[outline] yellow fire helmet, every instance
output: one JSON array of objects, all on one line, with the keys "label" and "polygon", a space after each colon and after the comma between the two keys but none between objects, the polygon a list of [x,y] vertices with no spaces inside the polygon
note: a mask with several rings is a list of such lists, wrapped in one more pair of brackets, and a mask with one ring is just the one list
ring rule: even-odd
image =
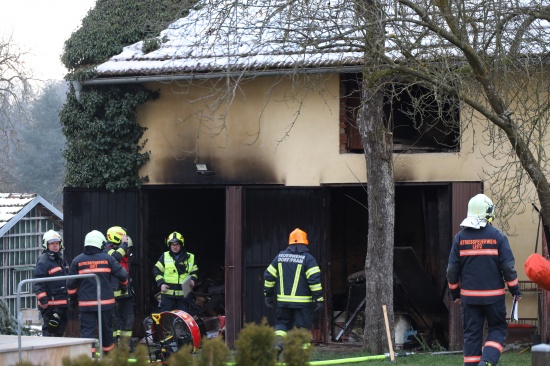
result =
[{"label": "yellow fire helmet", "polygon": [[168,236],[166,243],[169,248],[172,242],[179,242],[182,247],[184,243],[184,239],[181,233],[173,231],[175,232],[170,233]]},{"label": "yellow fire helmet", "polygon": [[127,235],[126,230],[123,228],[119,226],[113,226],[107,230],[107,234],[106,236],[108,241],[114,244],[119,245],[122,241],[122,237],[126,235]]}]

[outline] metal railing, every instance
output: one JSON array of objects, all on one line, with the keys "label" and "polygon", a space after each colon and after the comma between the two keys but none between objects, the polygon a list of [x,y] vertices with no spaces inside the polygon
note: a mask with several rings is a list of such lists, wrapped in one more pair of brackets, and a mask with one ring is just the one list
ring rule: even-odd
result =
[{"label": "metal railing", "polygon": [[17,297],[16,301],[17,305],[16,312],[17,312],[18,332],[18,341],[19,363],[23,362],[22,361],[21,329],[22,322],[21,301],[21,289],[24,284],[39,282],[49,282],[74,279],[87,278],[95,278],[97,287],[98,311],[98,330],[100,354],[99,360],[101,360],[103,355],[102,328],[101,298],[101,283],[99,277],[95,274],[82,274],[80,275],[72,275],[44,278],[27,279],[19,282],[17,289]]}]

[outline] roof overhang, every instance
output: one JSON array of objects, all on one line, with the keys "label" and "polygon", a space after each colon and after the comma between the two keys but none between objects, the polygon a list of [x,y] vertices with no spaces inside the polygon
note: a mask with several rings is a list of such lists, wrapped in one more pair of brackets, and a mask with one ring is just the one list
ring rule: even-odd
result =
[{"label": "roof overhang", "polygon": [[98,85],[131,84],[136,84],[158,82],[167,82],[187,80],[222,79],[223,78],[249,78],[258,77],[315,74],[355,73],[363,71],[363,65],[353,65],[351,66],[304,68],[277,69],[265,70],[216,71],[205,73],[196,73],[174,74],[154,75],[101,77],[76,81],[76,80],[71,81],[76,90],[78,86]]}]

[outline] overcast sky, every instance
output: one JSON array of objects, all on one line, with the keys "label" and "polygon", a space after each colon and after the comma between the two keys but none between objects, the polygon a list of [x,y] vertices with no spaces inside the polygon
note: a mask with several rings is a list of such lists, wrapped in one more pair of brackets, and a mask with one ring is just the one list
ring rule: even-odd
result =
[{"label": "overcast sky", "polygon": [[60,61],[60,57],[65,40],[69,38],[72,33],[80,27],[81,21],[91,8],[95,6],[96,0],[0,0],[2,3],[0,7],[0,38],[6,39],[11,36],[15,44],[24,51],[30,52],[25,62],[35,77],[46,80],[62,80],[67,71]]}]

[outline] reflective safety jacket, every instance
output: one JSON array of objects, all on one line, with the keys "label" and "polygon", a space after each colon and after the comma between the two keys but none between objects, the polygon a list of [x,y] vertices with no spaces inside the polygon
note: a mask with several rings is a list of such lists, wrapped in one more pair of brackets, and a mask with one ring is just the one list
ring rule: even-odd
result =
[{"label": "reflective safety jacket", "polygon": [[[101,310],[108,310],[114,308],[115,302],[114,294],[111,284],[111,275],[117,278],[121,285],[128,285],[128,273],[114,258],[98,248],[90,246],[84,246],[84,252],[76,257],[72,262],[70,268],[69,275],[84,274],[94,273],[100,278],[101,298]],[[84,312],[97,311],[98,300],[97,297],[97,283],[94,278],[89,277],[67,280],[68,296],[77,296],[78,302],[79,310]]]},{"label": "reflective safety jacket", "polygon": [[183,293],[181,285],[187,277],[191,276],[196,283],[197,279],[198,265],[196,265],[193,254],[183,251],[178,257],[172,251],[167,251],[161,256],[155,265],[153,272],[156,282],[159,287],[163,284],[167,284],[170,288],[164,293],[161,295],[168,296],[179,297],[183,296]]},{"label": "reflective safety jacket", "polygon": [[38,302],[43,305],[48,304],[48,306],[63,307],[67,307],[67,299],[68,297],[66,285],[66,281],[62,277],[67,275],[69,272],[69,266],[65,259],[60,252],[56,253],[48,250],[44,250],[37,261],[34,274],[34,278],[42,278],[59,277],[59,281],[43,282],[38,282],[34,284],[33,289],[36,294]]},{"label": "reflective safety jacket", "polygon": [[[125,268],[128,273],[128,277],[130,275],[129,270],[129,261],[127,255],[127,243],[122,243],[118,246],[108,243],[104,251],[106,253],[110,255],[115,258],[120,265]],[[111,282],[113,289],[115,298],[124,298],[132,296],[132,291],[130,288],[130,282],[127,287],[127,291],[124,293],[121,292],[120,283],[116,277],[112,276],[111,278]]]},{"label": "reflective safety jacket", "polygon": [[313,301],[323,301],[322,287],[321,282],[321,271],[315,259],[308,251],[308,247],[303,244],[292,244],[285,250],[279,253],[273,260],[264,273],[264,295],[267,297],[277,297],[277,307],[301,308],[310,306]]},{"label": "reflective safety jacket", "polygon": [[505,294],[505,282],[512,293],[520,291],[515,267],[515,260],[507,238],[502,232],[490,225],[478,229],[465,228],[456,234],[451,249],[447,270],[447,279],[453,299],[460,296],[461,302],[476,305],[485,305],[504,300]]}]

